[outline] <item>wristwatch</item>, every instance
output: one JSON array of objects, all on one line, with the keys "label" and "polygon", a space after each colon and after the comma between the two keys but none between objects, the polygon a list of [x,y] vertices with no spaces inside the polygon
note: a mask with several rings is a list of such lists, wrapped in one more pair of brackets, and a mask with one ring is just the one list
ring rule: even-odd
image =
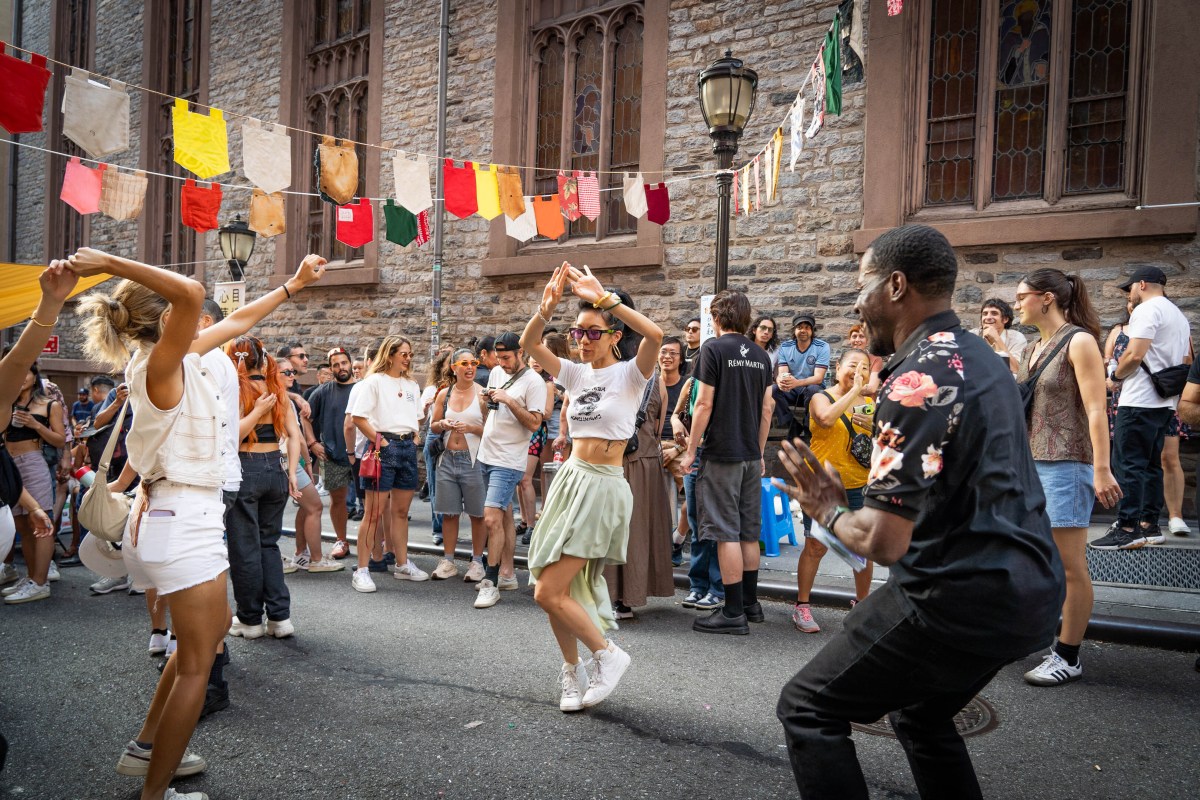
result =
[{"label": "wristwatch", "polygon": [[843,515],[850,512],[852,510],[846,506],[838,505],[831,511],[827,513],[821,523],[824,528],[832,534],[834,534],[834,528],[839,518]]}]

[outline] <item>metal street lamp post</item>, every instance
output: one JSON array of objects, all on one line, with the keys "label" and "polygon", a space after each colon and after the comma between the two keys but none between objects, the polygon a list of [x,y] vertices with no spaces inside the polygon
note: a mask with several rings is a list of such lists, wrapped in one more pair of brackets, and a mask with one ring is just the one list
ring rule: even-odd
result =
[{"label": "metal street lamp post", "polygon": [[730,212],[730,196],[733,176],[729,171],[738,148],[738,142],[752,114],[757,90],[758,77],[755,71],[745,66],[741,60],[733,58],[731,50],[727,50],[724,57],[715,61],[699,73],[698,86],[701,111],[713,142],[713,151],[717,158],[717,166],[722,172],[717,176],[718,204],[717,237],[715,259],[715,292],[727,288]]},{"label": "metal street lamp post", "polygon": [[232,279],[241,282],[244,278],[244,270],[255,247],[256,235],[248,226],[238,214],[234,221],[221,228],[219,232],[219,239],[220,247],[223,257],[227,260]]}]

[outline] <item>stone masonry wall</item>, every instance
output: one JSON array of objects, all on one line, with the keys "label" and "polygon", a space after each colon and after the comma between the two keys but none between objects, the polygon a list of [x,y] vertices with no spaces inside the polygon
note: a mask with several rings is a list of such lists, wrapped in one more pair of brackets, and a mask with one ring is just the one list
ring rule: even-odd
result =
[{"label": "stone masonry wall", "polygon": [[[756,309],[774,315],[785,332],[795,312],[814,311],[827,341],[839,342],[852,321],[857,261],[850,235],[861,226],[866,82],[844,86],[843,115],[827,117],[825,131],[806,145],[794,173],[788,170],[785,146],[778,204],[736,219],[731,231],[730,286],[747,291]],[[674,0],[670,2],[665,147],[667,169],[679,175],[713,170],[715,162],[696,99],[695,74],[729,47],[760,74],[759,98],[736,163],[758,152],[790,106],[837,5],[833,0],[775,0],[753,4],[723,0]],[[973,323],[982,300],[995,295],[1011,302],[1021,275],[1043,265],[1079,272],[1089,281],[1106,325],[1122,316],[1123,296],[1114,285],[1139,264],[1154,263],[1171,275],[1168,291],[1194,322],[1200,324],[1200,241],[1137,239],[961,249],[956,308]],[[433,248],[400,248],[384,241],[380,248],[381,283],[370,287],[316,287],[262,325],[258,333],[271,344],[301,339],[314,354],[338,344],[358,349],[390,332],[410,336],[419,355],[427,353]],[[626,287],[646,311],[672,333],[697,311],[700,296],[712,290],[716,181],[708,178],[670,184],[671,220],[664,229],[665,263],[657,268],[607,271],[603,280]],[[211,24],[210,103],[275,122],[278,113],[281,61],[278,3],[267,0],[213,0]],[[385,20],[382,142],[430,154],[436,149],[437,5],[419,11],[411,3],[388,2]],[[454,343],[524,324],[547,276],[482,277],[479,265],[487,253],[488,222],[474,218],[446,220],[442,339]],[[450,156],[491,159],[496,2],[465,0],[452,4],[447,148]],[[141,83],[142,4],[129,0],[102,0],[97,7],[96,70],[133,83]],[[20,153],[19,258],[36,263],[45,258],[42,221],[48,190],[55,203],[60,176],[43,176],[43,154]],[[115,223],[98,215],[92,220],[92,245],[128,255],[136,253],[136,223]],[[47,51],[50,0],[25,2],[25,47]],[[260,239],[247,273],[250,297],[265,292],[276,254],[273,241]],[[116,158],[125,165],[136,162],[141,92],[132,91],[135,127],[130,151]],[[240,182],[240,123],[232,121],[229,128],[234,183]],[[68,314],[62,332],[65,357],[79,357],[79,340]],[[243,194],[228,191],[222,220],[247,206]],[[383,154],[378,194],[391,194],[390,153]],[[220,258],[216,231],[205,239],[212,258]],[[207,272],[210,284],[225,274],[220,266]],[[42,146],[44,135],[21,138]],[[1183,167],[1200,171],[1200,161]]]}]

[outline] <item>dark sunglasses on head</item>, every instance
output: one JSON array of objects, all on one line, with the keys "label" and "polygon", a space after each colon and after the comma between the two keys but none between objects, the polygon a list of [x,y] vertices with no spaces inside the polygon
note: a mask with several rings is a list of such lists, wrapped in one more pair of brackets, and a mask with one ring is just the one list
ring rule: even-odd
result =
[{"label": "dark sunglasses on head", "polygon": [[582,340],[585,336],[591,341],[598,341],[603,335],[608,334],[615,333],[615,329],[585,329],[574,327],[569,329],[569,335],[576,340]]}]

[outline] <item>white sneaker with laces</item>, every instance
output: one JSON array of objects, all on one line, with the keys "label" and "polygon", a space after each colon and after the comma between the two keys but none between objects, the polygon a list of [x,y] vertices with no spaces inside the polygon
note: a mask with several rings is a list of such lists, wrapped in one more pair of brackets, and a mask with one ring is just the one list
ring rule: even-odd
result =
[{"label": "white sneaker with laces", "polygon": [[174,788],[168,788],[164,794],[163,800],[210,800],[209,796],[203,792],[178,793]]},{"label": "white sneaker with laces", "polygon": [[464,582],[478,582],[483,580],[485,576],[485,569],[481,562],[472,560],[463,578]]},{"label": "white sneaker with laces", "polygon": [[340,571],[344,569],[345,565],[328,557],[324,557],[318,561],[310,562],[307,567],[307,570],[310,574],[315,573],[322,573]]},{"label": "white sneaker with laces", "polygon": [[433,572],[432,577],[440,580],[455,577],[459,574],[458,569],[451,559],[442,558]]},{"label": "white sneaker with laces", "polygon": [[583,693],[588,687],[588,676],[584,662],[580,660],[576,665],[563,664],[560,671],[560,682],[562,691],[560,699],[560,710],[568,713],[582,710],[584,706],[582,701]]},{"label": "white sneaker with laces", "polygon": [[477,596],[474,602],[474,608],[488,608],[497,604],[500,598],[499,591],[493,583],[485,578],[478,583],[477,590]]},{"label": "white sneaker with laces", "polygon": [[170,638],[169,632],[166,634],[152,633],[149,642],[148,651],[149,655],[161,655],[167,652],[168,645]]},{"label": "white sneaker with laces", "polygon": [[284,561],[283,570],[284,574],[292,574],[299,570],[308,570],[311,563],[309,557],[305,554],[298,554],[292,558]]},{"label": "white sneaker with laces", "polygon": [[428,581],[430,577],[428,573],[422,570],[410,560],[406,564],[397,567],[392,575],[398,580],[407,580],[417,582]]},{"label": "white sneaker with laces", "polygon": [[49,582],[55,582],[60,581],[61,577],[56,563],[52,560],[49,565],[47,577]]},{"label": "white sneaker with laces", "polygon": [[369,593],[377,591],[376,585],[371,577],[367,568],[355,569],[352,578],[352,588],[358,592]]},{"label": "white sneaker with laces", "polygon": [[49,583],[39,585],[32,581],[27,579],[18,590],[4,597],[4,604],[21,604],[50,598],[51,593]]},{"label": "white sneaker with laces", "polygon": [[5,586],[16,582],[20,579],[20,575],[17,569],[12,564],[3,564],[0,568],[0,586]]},{"label": "white sneaker with laces", "polygon": [[285,638],[293,635],[295,631],[294,625],[289,619],[278,621],[268,620],[266,624],[266,630],[267,634],[275,638]]},{"label": "white sneaker with laces", "polygon": [[262,637],[265,633],[265,626],[261,623],[254,625],[249,625],[241,622],[239,618],[235,615],[232,621],[229,633],[234,636],[239,636],[247,640],[256,639]]},{"label": "white sneaker with laces", "polygon": [[90,590],[93,594],[102,595],[117,591],[129,589],[131,584],[128,576],[117,578],[104,578],[90,585]]},{"label": "white sneaker with laces", "polygon": [[0,590],[0,596],[6,597],[10,596],[23,589],[26,584],[32,583],[31,579],[27,577],[24,577],[12,585]]},{"label": "white sneaker with laces", "polygon": [[[135,777],[141,777],[147,774],[152,750],[140,747],[136,741],[130,741],[126,746],[119,759],[116,770],[119,774]],[[201,773],[206,767],[206,762],[201,756],[186,750],[173,777],[184,777]],[[169,789],[164,799],[171,796],[171,790]],[[176,795],[180,797],[190,797],[190,795]]]},{"label": "white sneaker with laces", "polygon": [[589,685],[582,702],[584,707],[592,707],[606,699],[615,689],[624,673],[631,664],[631,657],[609,640],[607,649],[595,651],[593,668],[589,681]]},{"label": "white sneaker with laces", "polygon": [[1023,675],[1027,683],[1037,686],[1058,686],[1079,679],[1082,674],[1082,664],[1080,660],[1074,667],[1070,665],[1058,654],[1052,650],[1039,665]]},{"label": "white sneaker with laces", "polygon": [[519,584],[515,575],[509,577],[499,576],[497,584],[497,588],[502,591],[511,591],[519,589]]},{"label": "white sneaker with laces", "polygon": [[1173,535],[1182,536],[1187,536],[1190,532],[1190,528],[1182,518],[1174,517],[1169,520],[1168,528]]}]

